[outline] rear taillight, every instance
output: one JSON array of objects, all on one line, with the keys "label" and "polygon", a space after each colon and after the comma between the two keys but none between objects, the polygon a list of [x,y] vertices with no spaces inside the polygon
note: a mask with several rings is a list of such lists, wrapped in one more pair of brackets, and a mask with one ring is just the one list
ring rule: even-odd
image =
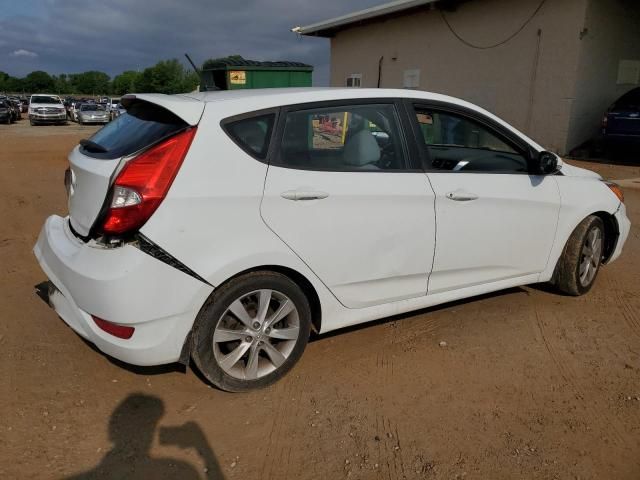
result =
[{"label": "rear taillight", "polygon": [[94,316],[92,318],[98,327],[102,330],[116,337],[123,339],[130,339],[133,335],[135,328],[133,327],[116,324],[102,319]]},{"label": "rear taillight", "polygon": [[605,129],[606,129],[608,122],[608,116],[609,115],[605,114],[602,121],[602,128]]},{"label": "rear taillight", "polygon": [[142,153],[127,163],[115,180],[111,188],[110,203],[101,226],[98,230],[105,235],[120,235],[137,230],[149,219],[165,197],[187,153],[197,129],[195,127],[175,135]]}]

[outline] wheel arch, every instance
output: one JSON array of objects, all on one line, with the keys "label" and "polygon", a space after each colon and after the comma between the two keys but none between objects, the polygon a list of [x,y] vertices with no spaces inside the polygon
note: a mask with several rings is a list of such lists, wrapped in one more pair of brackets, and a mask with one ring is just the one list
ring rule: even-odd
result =
[{"label": "wheel arch", "polygon": [[605,238],[605,243],[603,251],[603,264],[606,264],[607,260],[611,257],[615,249],[619,235],[619,226],[614,214],[601,210],[599,210],[582,216],[569,231],[567,236],[562,244],[562,248],[559,253],[554,265],[553,273],[551,277],[551,282],[555,281],[557,266],[561,260],[567,244],[576,228],[587,218],[591,216],[595,216],[601,219],[603,222],[605,230],[604,234]]},{"label": "wheel arch", "polygon": [[591,214],[600,218],[603,222],[605,229],[605,242],[603,252],[603,262],[605,265],[615,250],[618,240],[620,232],[618,222],[614,215],[605,211],[598,211]]},{"label": "wheel arch", "polygon": [[240,276],[256,272],[273,272],[282,274],[298,285],[308,299],[310,306],[312,318],[312,328],[315,333],[319,333],[321,329],[322,317],[321,303],[318,293],[310,281],[301,273],[289,267],[278,265],[263,265],[250,268],[237,273],[223,282],[223,284],[228,282]]},{"label": "wheel arch", "polygon": [[[302,290],[309,302],[311,311],[312,330],[317,334],[321,331],[322,319],[322,312],[320,298],[315,288],[309,280],[301,273],[291,268],[280,265],[262,265],[249,268],[234,274],[216,286],[216,289],[234,279],[250,273],[261,272],[273,272],[281,274],[285,276],[295,283]],[[184,365],[188,365],[191,357],[193,326],[183,341],[183,344],[178,362]]]},{"label": "wheel arch", "polygon": [[217,288],[234,279],[250,273],[259,272],[273,272],[281,274],[288,278],[297,285],[298,285],[309,301],[309,306],[311,309],[311,322],[312,328],[315,333],[319,333],[322,325],[322,306],[318,293],[313,285],[305,275],[290,267],[286,267],[282,265],[260,265],[243,270],[234,274],[215,287]]}]

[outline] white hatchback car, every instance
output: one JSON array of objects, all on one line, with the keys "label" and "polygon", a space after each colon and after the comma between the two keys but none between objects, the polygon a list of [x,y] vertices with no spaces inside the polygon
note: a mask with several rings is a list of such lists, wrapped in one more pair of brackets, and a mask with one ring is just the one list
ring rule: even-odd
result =
[{"label": "white hatchback car", "polygon": [[580,295],[591,289],[600,265],[619,257],[630,228],[620,188],[589,171],[568,165],[495,116],[465,101],[426,92],[377,89],[267,89],[200,93],[171,96],[157,94],[129,95],[121,100],[128,110],[71,151],[66,179],[69,198],[69,217],[49,216],[33,251],[49,280],[49,303],[68,325],[107,354],[135,365],[152,365],[193,360],[208,380],[224,390],[240,391],[271,384],[286,373],[301,356],[311,331],[322,333],[384,317],[510,287],[549,281],[565,294]]}]

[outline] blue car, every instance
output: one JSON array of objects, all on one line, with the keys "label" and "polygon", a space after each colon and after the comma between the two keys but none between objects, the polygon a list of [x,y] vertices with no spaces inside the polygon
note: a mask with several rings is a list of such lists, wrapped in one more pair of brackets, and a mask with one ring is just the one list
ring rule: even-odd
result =
[{"label": "blue car", "polygon": [[640,86],[628,92],[618,99],[609,109],[605,115],[603,121],[603,133],[606,147],[610,149],[617,149],[621,147],[633,147],[640,148]]}]

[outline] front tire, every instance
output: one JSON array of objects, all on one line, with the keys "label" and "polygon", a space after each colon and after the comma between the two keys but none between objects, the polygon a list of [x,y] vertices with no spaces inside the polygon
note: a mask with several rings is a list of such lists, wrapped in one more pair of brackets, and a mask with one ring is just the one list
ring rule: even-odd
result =
[{"label": "front tire", "polygon": [[262,388],[272,384],[284,376],[300,358],[307,344],[311,329],[311,312],[308,300],[300,288],[286,276],[273,272],[254,272],[234,279],[215,290],[197,316],[192,334],[192,357],[199,370],[212,384],[225,391],[239,392]]},{"label": "front tire", "polygon": [[583,220],[572,233],[557,264],[554,279],[555,286],[563,293],[574,296],[579,296],[588,292],[594,283],[601,264],[603,253],[605,231],[603,221],[595,215],[591,215]]}]

